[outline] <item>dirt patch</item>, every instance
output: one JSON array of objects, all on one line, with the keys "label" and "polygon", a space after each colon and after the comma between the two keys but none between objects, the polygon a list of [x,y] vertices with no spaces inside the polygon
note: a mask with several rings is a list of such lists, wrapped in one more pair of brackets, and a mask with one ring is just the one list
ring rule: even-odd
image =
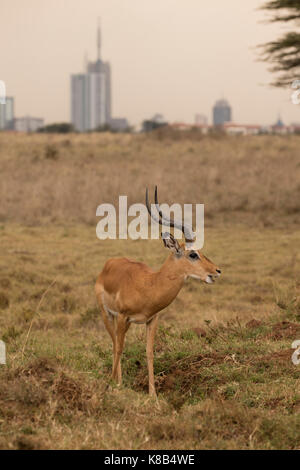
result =
[{"label": "dirt patch", "polygon": [[282,403],[285,399],[285,397],[277,397],[267,400],[264,404],[264,406],[273,410],[283,405],[282,404]]},{"label": "dirt patch", "polygon": [[0,292],[0,309],[3,309],[8,307],[9,305],[9,299],[5,293],[4,292]]},{"label": "dirt patch", "polygon": [[0,378],[0,411],[9,419],[13,419],[17,415],[22,416],[22,420],[26,416],[31,416],[37,408],[43,413],[50,402],[53,404],[54,414],[75,411],[80,411],[89,414],[97,414],[102,402],[102,396],[99,388],[69,376],[52,360],[45,358],[35,360],[26,367],[21,367],[11,372],[9,372]]},{"label": "dirt patch", "polygon": [[159,419],[150,420],[147,424],[147,431],[155,442],[161,443],[161,441],[166,440],[174,441],[182,439],[195,438],[198,436],[197,427],[190,423],[183,422],[183,420],[177,419],[175,417],[169,418],[165,418],[159,417]]},{"label": "dirt patch", "polygon": [[270,361],[282,362],[286,362],[288,361],[292,365],[291,358],[294,351],[293,349],[286,349],[288,350],[283,350],[276,352],[270,354],[259,358],[257,358],[257,362]]},{"label": "dirt patch", "polygon": [[33,416],[34,412],[37,408],[41,409],[47,403],[49,394],[48,387],[44,387],[33,377],[27,377],[25,376],[15,377],[10,373],[1,375],[0,380],[0,415],[5,418],[5,422],[14,421],[18,420],[20,418],[23,420],[28,417],[28,418]]},{"label": "dirt patch", "polygon": [[58,405],[63,408],[66,404],[70,408],[83,411],[88,409],[88,403],[92,396],[92,392],[87,385],[83,386],[79,381],[69,376],[64,372],[59,370],[58,364],[56,364],[54,360],[50,360],[46,358],[40,358],[35,361],[25,368],[18,371],[17,375],[29,377],[34,377],[38,382],[41,387],[47,387],[47,391],[58,400]]},{"label": "dirt patch", "polygon": [[272,329],[271,333],[268,334],[268,337],[274,340],[287,339],[297,339],[297,335],[300,335],[300,324],[286,321],[282,321],[274,325]]},{"label": "dirt patch", "polygon": [[26,367],[16,369],[15,373],[15,377],[23,377],[21,376],[30,377],[34,377],[40,380],[41,382],[53,383],[55,373],[56,373],[58,368],[58,364],[53,360],[46,358],[38,358],[31,363]]},{"label": "dirt patch", "polygon": [[45,358],[35,360],[26,367],[20,367],[12,371],[7,370],[0,378],[0,405],[4,414],[10,419],[16,414],[26,415],[32,407],[38,407],[46,403],[48,400],[56,371],[55,363]]},{"label": "dirt patch", "polygon": [[263,322],[259,320],[253,319],[247,323],[246,326],[247,328],[252,329],[256,328],[260,326],[263,326]]},{"label": "dirt patch", "polygon": [[202,337],[206,337],[207,336],[206,332],[203,328],[197,327],[195,328],[192,329],[192,330],[198,337],[198,338]]},{"label": "dirt patch", "polygon": [[67,376],[65,373],[61,372],[53,386],[53,392],[55,396],[59,399],[63,399],[66,404],[71,408],[83,411],[87,410],[89,401],[92,397],[92,393],[87,386],[83,387],[79,382],[72,378]]},{"label": "dirt patch", "polygon": [[1,278],[0,281],[0,286],[5,289],[9,288],[11,287],[11,283],[10,279],[6,278]]},{"label": "dirt patch", "polygon": [[34,438],[22,436],[18,438],[17,438],[14,443],[16,449],[19,450],[41,450],[45,449],[45,445],[44,444],[39,442],[37,438]]},{"label": "dirt patch", "polygon": [[249,300],[250,300],[251,303],[256,304],[260,303],[264,300],[263,299],[260,295],[253,295],[255,296],[251,296]]},{"label": "dirt patch", "polygon": [[[216,353],[208,353],[210,354],[190,356],[175,362],[169,370],[168,373],[162,372],[155,378],[157,391],[168,392],[176,390],[182,394],[188,393],[193,387],[201,381],[202,384],[206,383],[206,389],[211,387],[207,383],[210,379],[202,375],[203,367],[207,367],[224,362],[226,360],[226,356]],[[141,368],[138,373],[135,380],[134,386],[139,390],[147,391],[148,385],[148,372],[143,368]]]}]

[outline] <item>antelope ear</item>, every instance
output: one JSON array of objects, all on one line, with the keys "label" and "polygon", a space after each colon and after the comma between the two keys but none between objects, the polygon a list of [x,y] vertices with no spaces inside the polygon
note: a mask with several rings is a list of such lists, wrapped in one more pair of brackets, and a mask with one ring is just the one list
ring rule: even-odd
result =
[{"label": "antelope ear", "polygon": [[178,242],[173,236],[173,235],[168,232],[163,232],[165,233],[161,233],[162,238],[164,243],[164,246],[169,249],[173,252],[177,254],[182,254],[182,249]]}]

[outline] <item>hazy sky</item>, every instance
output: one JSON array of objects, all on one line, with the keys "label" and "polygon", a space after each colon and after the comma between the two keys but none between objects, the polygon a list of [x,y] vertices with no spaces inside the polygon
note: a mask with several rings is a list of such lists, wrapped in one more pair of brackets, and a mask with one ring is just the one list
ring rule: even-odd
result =
[{"label": "hazy sky", "polygon": [[96,60],[96,37],[97,17],[101,16],[102,42],[102,59],[110,61],[112,69],[112,109],[114,117],[126,116],[133,125],[160,111],[168,121],[193,122],[195,113],[205,113],[211,123],[213,103],[224,94],[232,105],[234,122],[272,124],[280,111],[285,122],[300,121],[300,107],[291,103],[289,90],[278,90],[267,86],[272,77],[267,64],[258,62],[256,45],[277,38],[284,29],[278,25],[263,24],[265,13],[256,9],[265,2],[259,0],[48,0],[0,0],[1,25],[0,30],[0,79],[6,81],[7,93],[16,97],[16,116],[28,114],[45,118],[47,122],[70,120],[70,74],[83,71],[84,55],[86,51],[90,60]]}]

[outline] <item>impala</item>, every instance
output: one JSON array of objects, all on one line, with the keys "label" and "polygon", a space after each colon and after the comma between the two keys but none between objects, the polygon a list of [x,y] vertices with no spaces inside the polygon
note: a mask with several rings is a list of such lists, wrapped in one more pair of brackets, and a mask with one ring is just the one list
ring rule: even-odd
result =
[{"label": "impala", "polygon": [[112,378],[120,384],[122,380],[120,359],[124,346],[125,334],[132,323],[146,324],[146,348],[149,382],[149,395],[156,395],[154,379],[153,362],[153,351],[154,339],[160,311],[167,307],[177,296],[187,278],[192,277],[210,284],[221,274],[221,270],[198,250],[186,249],[193,242],[194,234],[191,228],[176,220],[167,218],[160,209],[157,196],[157,188],[155,188],[155,205],[156,213],[151,210],[148,197],[148,190],[146,190],[146,206],[151,217],[160,224],[178,228],[183,232],[186,244],[181,244],[168,232],[162,234],[164,246],[170,250],[170,254],[159,270],[155,271],[143,263],[125,258],[119,258],[109,259],[106,263],[96,282],[95,288],[97,300],[99,305],[105,326],[112,339],[113,347],[113,357]]}]

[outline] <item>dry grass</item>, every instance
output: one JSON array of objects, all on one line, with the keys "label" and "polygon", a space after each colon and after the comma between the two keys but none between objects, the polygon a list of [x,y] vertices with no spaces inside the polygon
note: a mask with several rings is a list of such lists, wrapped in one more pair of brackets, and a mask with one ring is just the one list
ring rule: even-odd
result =
[{"label": "dry grass", "polygon": [[[300,339],[299,256],[300,231],[296,224],[299,214],[299,182],[297,178],[297,137],[281,138],[174,140],[164,137],[91,135],[66,137],[18,136],[0,134],[1,181],[0,266],[0,336],[7,344],[7,366],[0,366],[0,448],[25,449],[213,449],[300,449],[300,391],[299,367],[292,364],[291,341]],[[103,201],[113,202],[118,194],[129,193],[132,202],[142,201],[145,183],[162,185],[162,195],[169,201],[178,196],[178,202],[199,202],[198,197],[204,193],[208,212],[212,214],[206,225],[204,252],[221,266],[223,273],[218,283],[208,286],[193,280],[188,282],[172,305],[162,314],[155,347],[155,373],[159,397],[157,402],[146,394],[147,376],[144,326],[130,327],[123,357],[124,385],[120,388],[110,383],[111,345],[97,310],[93,288],[96,277],[107,258],[122,255],[145,261],[155,269],[164,261],[166,253],[160,241],[99,241],[96,237],[95,207]],[[242,207],[236,205],[246,193],[250,202]],[[273,184],[277,186],[279,199],[270,193]],[[191,184],[190,192],[183,182]]]},{"label": "dry grass", "polygon": [[159,185],[161,199],[166,202],[205,203],[206,220],[250,220],[253,224],[253,215],[260,226],[276,224],[288,215],[290,223],[299,222],[300,200],[300,186],[299,137],[262,136],[246,138],[204,138],[195,134],[193,139],[172,140],[168,135],[163,138],[159,135],[151,136],[96,134],[65,136],[0,134],[1,183],[0,188],[0,219],[35,225],[42,222],[75,221],[94,223],[96,207],[103,202],[117,203],[119,194],[127,194],[129,203],[144,202],[145,186]]},{"label": "dry grass", "polygon": [[[208,286],[191,280],[183,289],[176,300],[162,315],[155,348],[155,369],[159,400],[155,402],[147,397],[147,376],[144,326],[134,326],[129,330],[123,359],[124,387],[108,386],[111,368],[111,344],[98,313],[93,290],[95,278],[108,256],[124,255],[144,260],[154,267],[158,267],[167,254],[159,241],[98,241],[92,227],[83,225],[30,227],[8,224],[1,228],[0,293],[3,300],[0,310],[0,336],[7,342],[8,364],[0,368],[0,448],[127,448],[131,449],[152,448],[221,448],[300,448],[300,417],[299,370],[291,362],[291,342],[300,338],[299,256],[296,250],[300,240],[300,234],[268,228],[263,232],[248,228],[206,229],[206,252],[222,266],[225,275],[216,285]],[[32,319],[32,327],[24,353],[22,353]],[[56,277],[55,282],[40,302],[42,295]],[[194,333],[195,328],[202,328],[202,337]]]}]

